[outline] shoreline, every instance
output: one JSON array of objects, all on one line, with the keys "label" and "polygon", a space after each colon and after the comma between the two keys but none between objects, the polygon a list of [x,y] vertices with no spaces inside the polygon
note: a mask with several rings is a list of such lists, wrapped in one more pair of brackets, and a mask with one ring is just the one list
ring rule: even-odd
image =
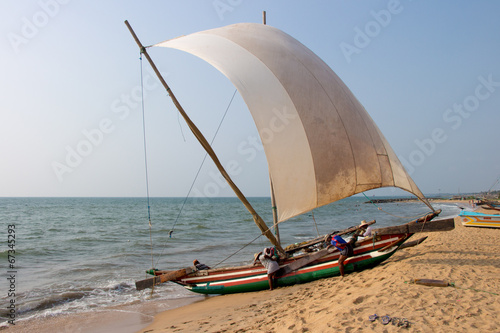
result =
[{"label": "shoreline", "polygon": [[105,308],[98,308],[91,311],[67,314],[62,314],[36,318],[16,320],[15,326],[0,326],[0,332],[45,333],[61,332],[76,333],[133,333],[149,325],[153,322],[156,315],[172,309],[183,307],[198,302],[203,301],[205,297],[195,294],[191,297],[180,298],[170,300],[167,305],[165,301],[142,302],[131,304]]},{"label": "shoreline", "polygon": [[[263,331],[278,332],[320,332],[329,330],[358,331],[369,329],[375,332],[392,332],[401,328],[391,325],[382,325],[381,318],[371,323],[369,316],[375,314],[408,319],[410,323],[409,332],[448,332],[465,331],[470,332],[499,331],[500,295],[500,264],[497,257],[500,252],[500,230],[465,227],[456,219],[454,230],[446,232],[426,233],[417,237],[429,236],[425,242],[414,247],[400,250],[385,262],[371,269],[348,274],[344,279],[338,277],[318,280],[310,283],[281,288],[270,291],[219,296],[157,314],[152,324],[138,331],[142,333],[175,332],[190,332],[194,330],[202,332],[259,332]],[[453,283],[454,287],[431,287],[409,283],[413,279],[437,279]]]}]

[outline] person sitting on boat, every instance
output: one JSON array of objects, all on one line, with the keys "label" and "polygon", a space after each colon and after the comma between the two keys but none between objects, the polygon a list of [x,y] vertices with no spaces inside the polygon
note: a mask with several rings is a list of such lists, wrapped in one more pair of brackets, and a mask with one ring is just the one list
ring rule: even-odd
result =
[{"label": "person sitting on boat", "polygon": [[340,256],[338,261],[339,269],[341,276],[344,277],[344,261],[349,257],[353,255],[353,249],[354,245],[357,240],[357,236],[355,233],[352,238],[347,242],[340,236],[336,235],[330,238],[330,244],[326,247],[328,249],[334,246],[340,251]]},{"label": "person sitting on boat", "polygon": [[358,229],[361,233],[360,235],[363,237],[368,237],[372,235],[372,229],[370,225],[364,220],[362,220],[360,225],[360,229]]},{"label": "person sitting on boat", "polygon": [[274,247],[264,248],[263,251],[255,255],[253,264],[255,265],[258,259],[267,270],[268,282],[269,282],[270,290],[273,290],[273,280],[276,274],[280,267],[277,261],[277,256],[274,255]]},{"label": "person sitting on boat", "polygon": [[196,268],[198,270],[206,270],[210,269],[210,267],[206,265],[201,263],[197,260],[195,259],[193,262],[193,264]]}]

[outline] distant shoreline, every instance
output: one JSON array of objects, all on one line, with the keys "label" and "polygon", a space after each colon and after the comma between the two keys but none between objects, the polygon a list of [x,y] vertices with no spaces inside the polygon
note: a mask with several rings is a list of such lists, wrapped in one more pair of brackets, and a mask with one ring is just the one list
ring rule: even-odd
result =
[{"label": "distant shoreline", "polygon": [[[364,202],[367,203],[383,203],[404,202],[416,202],[420,200],[417,198],[411,198],[405,197],[407,198],[393,198],[379,199],[375,199],[368,201]],[[437,202],[459,203],[467,202],[470,200],[468,199],[457,199],[449,198],[451,199],[443,198],[427,198],[428,201]]]},{"label": "distant shoreline", "polygon": [[[427,198],[428,202],[439,203],[443,203],[466,204],[480,204],[477,199],[471,199],[465,197],[461,199],[455,198]],[[391,203],[398,202],[396,203],[411,202],[416,202],[420,200],[417,198],[386,198],[384,199],[373,199],[369,201],[364,202],[365,204],[376,203],[374,204],[381,203]]]}]

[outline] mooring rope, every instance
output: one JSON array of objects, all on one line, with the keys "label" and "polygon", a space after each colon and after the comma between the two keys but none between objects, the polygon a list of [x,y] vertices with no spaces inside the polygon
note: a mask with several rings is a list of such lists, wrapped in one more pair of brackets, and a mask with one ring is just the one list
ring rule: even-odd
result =
[{"label": "mooring rope", "polygon": [[477,289],[473,288],[464,288],[457,286],[453,283],[450,283],[450,287],[451,286],[457,289],[467,290],[471,290],[477,292],[482,292],[487,293],[498,296],[500,294],[484,290]]}]

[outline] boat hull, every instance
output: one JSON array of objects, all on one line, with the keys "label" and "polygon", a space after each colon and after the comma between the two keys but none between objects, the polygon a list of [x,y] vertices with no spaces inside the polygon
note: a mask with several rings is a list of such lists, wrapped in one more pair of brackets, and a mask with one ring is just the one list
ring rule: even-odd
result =
[{"label": "boat hull", "polygon": [[500,228],[500,215],[489,214],[485,214],[477,212],[473,212],[461,211],[459,215],[460,220],[463,225],[469,227],[479,227],[496,228]]},{"label": "boat hull", "polygon": [[[182,277],[173,281],[196,293],[209,294],[226,294],[257,291],[269,289],[269,286],[266,269],[260,265],[256,266],[247,266],[199,271]],[[412,234],[400,234],[398,235],[386,235],[378,237],[375,241],[371,238],[358,243],[354,249],[354,255],[344,261],[344,271],[347,273],[361,270],[375,266],[388,259]],[[338,261],[340,255],[339,250],[335,251],[303,267],[284,275],[278,275],[275,281],[275,286],[281,287],[310,282],[319,279],[340,276]],[[281,268],[297,259],[289,259],[279,264]]]}]

